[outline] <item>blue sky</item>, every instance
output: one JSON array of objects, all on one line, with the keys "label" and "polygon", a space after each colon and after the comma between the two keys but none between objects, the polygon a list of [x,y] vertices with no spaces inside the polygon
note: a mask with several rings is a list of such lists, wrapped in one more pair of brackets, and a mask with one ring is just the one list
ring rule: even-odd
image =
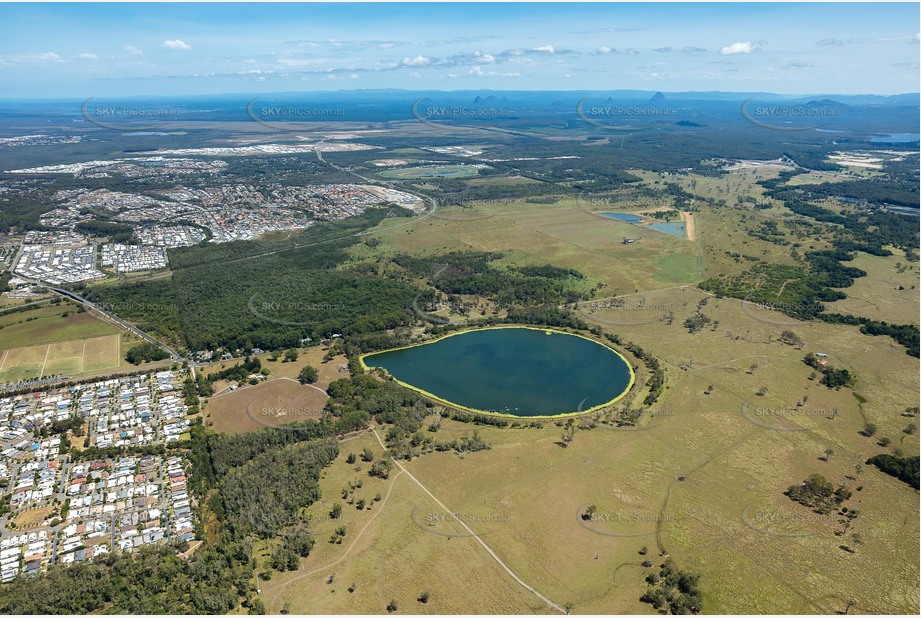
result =
[{"label": "blue sky", "polygon": [[674,91],[764,91],[789,94],[918,92],[919,88],[919,3],[648,4],[99,4],[0,4],[0,98],[75,97],[159,94],[172,95],[389,88],[420,89],[598,90],[631,89]]}]

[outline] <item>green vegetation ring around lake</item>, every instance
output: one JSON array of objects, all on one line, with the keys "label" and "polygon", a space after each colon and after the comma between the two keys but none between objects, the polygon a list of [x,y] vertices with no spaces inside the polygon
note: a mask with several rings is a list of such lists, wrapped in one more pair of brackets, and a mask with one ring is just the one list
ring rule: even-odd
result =
[{"label": "green vegetation ring around lake", "polygon": [[[553,419],[595,412],[619,401],[634,387],[636,377],[630,362],[618,350],[585,335],[549,328],[518,325],[505,325],[461,330],[426,342],[360,355],[359,360],[364,370],[380,369],[401,385],[443,405],[473,413],[522,419]],[[552,348],[532,333],[554,336]],[[489,342],[476,334],[486,332],[496,333]],[[409,350],[419,351],[424,346],[425,356],[407,354]]]}]

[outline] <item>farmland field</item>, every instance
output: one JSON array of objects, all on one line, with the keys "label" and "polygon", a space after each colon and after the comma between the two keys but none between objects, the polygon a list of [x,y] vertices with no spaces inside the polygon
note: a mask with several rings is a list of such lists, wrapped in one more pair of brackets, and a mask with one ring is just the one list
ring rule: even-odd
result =
[{"label": "farmland field", "polygon": [[386,179],[393,179],[408,180],[438,178],[463,178],[477,175],[477,167],[466,165],[438,165],[436,166],[430,166],[414,167],[385,170],[377,173],[379,176]]},{"label": "farmland field", "polygon": [[120,354],[123,345],[120,339],[127,338],[131,342],[124,346],[126,351],[132,345],[139,343],[137,337],[117,334],[85,338],[2,350],[3,358],[0,364],[0,379],[7,381],[15,381],[56,375],[73,377],[108,370],[117,369],[125,364]]}]

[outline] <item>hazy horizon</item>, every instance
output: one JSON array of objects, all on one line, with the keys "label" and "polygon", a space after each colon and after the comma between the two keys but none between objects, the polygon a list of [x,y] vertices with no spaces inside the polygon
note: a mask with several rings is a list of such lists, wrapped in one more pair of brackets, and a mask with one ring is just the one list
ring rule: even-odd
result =
[{"label": "hazy horizon", "polygon": [[6,33],[0,40],[0,84],[4,93],[17,93],[16,99],[81,98],[89,96],[185,96],[302,91],[325,92],[334,84],[362,90],[392,89],[449,91],[505,88],[520,91],[623,90],[775,93],[893,94],[919,91],[919,5],[915,3],[744,3],[698,4],[641,3],[607,4],[254,4],[205,4],[166,4],[0,5]]}]

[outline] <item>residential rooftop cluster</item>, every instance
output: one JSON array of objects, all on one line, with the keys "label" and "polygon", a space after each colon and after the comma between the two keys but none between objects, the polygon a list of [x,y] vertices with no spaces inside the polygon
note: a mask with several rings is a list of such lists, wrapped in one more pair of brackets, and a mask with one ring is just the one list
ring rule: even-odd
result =
[{"label": "residential rooftop cluster", "polygon": [[159,269],[167,267],[167,252],[161,247],[151,246],[126,245],[118,243],[112,243],[101,246],[100,265],[105,268],[111,268],[120,273]]},{"label": "residential rooftop cluster", "polygon": [[167,177],[177,175],[200,174],[216,174],[227,168],[226,162],[219,160],[153,156],[151,157],[128,158],[109,160],[100,160],[68,164],[43,166],[11,170],[7,173],[20,174],[70,174],[76,177],[89,179],[96,178],[107,178],[117,175],[129,178]]},{"label": "residential rooftop cluster", "polygon": [[84,385],[77,392],[77,409],[81,417],[89,421],[88,444],[102,448],[108,447],[137,446],[176,441],[188,428],[190,423],[186,418],[186,408],[180,399],[178,386],[173,371],[164,371],[156,374],[127,378],[120,378]]},{"label": "residential rooftop cluster", "polygon": [[196,227],[185,225],[156,225],[148,227],[144,227],[136,229],[136,237],[142,245],[155,247],[172,248],[196,245],[206,239],[205,233]]},{"label": "residential rooftop cluster", "polygon": [[18,275],[35,279],[58,285],[87,281],[106,277],[104,273],[96,268],[96,248],[92,245],[77,247],[57,247],[53,245],[24,245],[19,259],[14,270]]},{"label": "residential rooftop cluster", "polygon": [[58,135],[34,134],[12,137],[0,138],[0,148],[22,146],[31,146],[61,144],[70,144],[82,142],[83,136],[79,135]]},{"label": "residential rooftop cluster", "polygon": [[123,447],[151,448],[179,440],[190,426],[181,397],[181,374],[171,371],[116,378],[46,391],[0,398],[0,580],[7,582],[23,574],[35,574],[50,564],[66,564],[87,560],[114,551],[131,551],[144,545],[194,538],[194,511],[187,485],[186,460],[177,455],[131,454],[83,461],[73,446],[84,436],[83,447]]}]

